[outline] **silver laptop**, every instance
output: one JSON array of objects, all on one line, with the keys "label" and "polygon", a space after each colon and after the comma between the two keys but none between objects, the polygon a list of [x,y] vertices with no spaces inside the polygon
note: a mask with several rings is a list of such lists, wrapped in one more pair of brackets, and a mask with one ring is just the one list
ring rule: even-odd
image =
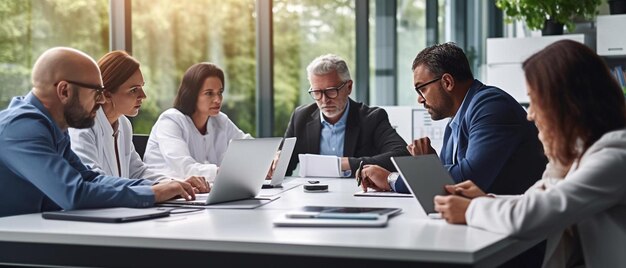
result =
[{"label": "silver laptop", "polygon": [[262,188],[281,188],[283,183],[288,166],[290,162],[293,151],[295,147],[297,137],[291,137],[284,140],[282,149],[278,161],[277,159],[276,168],[273,174],[270,182],[263,184]]},{"label": "silver laptop", "polygon": [[435,155],[431,155],[396,157],[391,157],[392,162],[401,175],[402,178],[408,187],[411,193],[415,196],[422,207],[427,214],[432,213],[437,213],[434,209],[434,197],[437,195],[447,195],[443,186],[455,183],[449,173],[444,167],[439,158]]},{"label": "silver laptop", "polygon": [[188,201],[182,198],[168,201],[164,204],[193,205],[207,205],[232,201],[255,198],[259,192],[276,153],[283,138],[278,137],[276,138],[240,139],[231,141],[224,156],[223,160],[209,194],[196,194],[196,200]]}]

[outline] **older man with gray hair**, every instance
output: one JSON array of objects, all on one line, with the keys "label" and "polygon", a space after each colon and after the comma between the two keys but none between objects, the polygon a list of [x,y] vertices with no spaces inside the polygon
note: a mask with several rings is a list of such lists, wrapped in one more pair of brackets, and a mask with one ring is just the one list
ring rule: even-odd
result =
[{"label": "older man with gray hair", "polygon": [[307,75],[310,85],[308,92],[315,103],[303,105],[296,108],[292,115],[284,137],[297,137],[297,142],[286,174],[291,174],[298,163],[298,154],[307,154],[333,155],[341,158],[341,168],[346,176],[353,177],[361,161],[365,164],[379,165],[395,171],[389,157],[409,155],[405,142],[397,133],[390,124],[387,113],[381,108],[371,107],[353,100],[349,97],[352,91],[353,83],[346,61],[335,55],[327,54],[316,58],[307,66]]}]

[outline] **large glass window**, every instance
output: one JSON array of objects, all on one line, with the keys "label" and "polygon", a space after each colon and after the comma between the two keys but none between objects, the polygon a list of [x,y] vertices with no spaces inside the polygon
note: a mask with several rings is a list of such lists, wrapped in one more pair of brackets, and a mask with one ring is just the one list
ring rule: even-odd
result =
[{"label": "large glass window", "polygon": [[96,59],[108,51],[109,43],[109,27],[108,0],[60,0],[52,1],[30,0],[0,0],[0,109],[6,108],[12,97],[26,94],[31,88],[30,75],[33,63],[41,53],[49,48],[57,46],[67,46],[82,50]]},{"label": "large glass window", "polygon": [[[417,54],[426,47],[426,40],[427,36],[426,31],[426,0],[398,0],[397,21],[398,46],[397,54],[398,64],[397,68],[398,86],[398,105],[402,105],[417,106],[417,97],[415,92],[412,88],[413,82],[413,74],[410,70],[414,59]],[[445,41],[444,27],[445,25],[445,0],[438,0],[438,38],[437,42],[441,43]]]},{"label": "large glass window", "polygon": [[[298,105],[314,102],[306,92],[309,87],[306,71],[306,66],[316,57],[324,54],[331,53],[338,55],[346,60],[354,80],[355,64],[355,6],[353,0],[275,0],[273,6],[274,60],[274,113],[275,123],[273,136],[283,136],[291,114]],[[353,89],[353,96],[355,92],[356,83]]]},{"label": "large glass window", "polygon": [[410,90],[413,83],[413,75],[410,70],[414,58],[417,53],[426,47],[426,0],[420,0],[416,1],[408,0],[398,0],[397,25],[397,48],[398,46],[397,55],[397,67],[398,105],[417,105],[415,91]]},{"label": "large glass window", "polygon": [[133,54],[141,63],[148,97],[138,116],[132,121],[135,133],[148,133],[161,112],[171,107],[184,72],[193,64],[201,62],[213,62],[224,70],[226,76],[224,98],[222,109],[240,129],[249,133],[256,134],[255,117],[255,87],[256,83],[255,72],[256,65],[255,50],[255,0],[245,0],[214,1],[210,0],[179,1],[163,0],[133,0],[132,5],[132,32]]}]

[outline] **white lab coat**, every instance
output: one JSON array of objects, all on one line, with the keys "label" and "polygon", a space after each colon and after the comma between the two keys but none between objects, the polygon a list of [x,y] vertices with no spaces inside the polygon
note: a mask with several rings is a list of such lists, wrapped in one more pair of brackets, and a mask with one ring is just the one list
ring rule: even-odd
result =
[{"label": "white lab coat", "polygon": [[217,116],[210,116],[207,122],[207,133],[203,136],[196,128],[191,118],[174,108],[170,108],[162,113],[153,127],[147,144],[144,159],[151,169],[175,177],[204,176],[208,181],[213,181],[216,175],[217,169],[221,164],[230,140],[235,139],[251,138],[251,136],[240,130],[225,114],[220,112]]},{"label": "white lab coat", "polygon": [[99,108],[96,114],[95,123],[93,127],[85,129],[78,129],[70,128],[69,132],[71,140],[71,148],[80,158],[83,163],[95,171],[105,175],[113,176],[117,176],[128,178],[145,179],[156,181],[168,178],[160,173],[152,172],[144,163],[136,151],[132,139],[133,133],[130,121],[124,116],[119,117],[118,138],[118,149],[120,161],[121,172],[121,176],[118,170],[114,144],[113,130],[102,108]]},{"label": "white lab coat", "polygon": [[565,228],[572,227],[577,231],[586,267],[622,267],[626,261],[626,128],[605,134],[585,152],[580,161],[572,166],[564,178],[554,178],[553,166],[549,164],[542,178],[522,196],[499,196],[495,198],[482,197],[473,200],[465,214],[469,226],[476,227],[521,238],[539,238],[548,237],[544,267],[565,267],[567,260],[562,251],[563,247],[572,249],[573,245],[569,245],[562,240]]}]

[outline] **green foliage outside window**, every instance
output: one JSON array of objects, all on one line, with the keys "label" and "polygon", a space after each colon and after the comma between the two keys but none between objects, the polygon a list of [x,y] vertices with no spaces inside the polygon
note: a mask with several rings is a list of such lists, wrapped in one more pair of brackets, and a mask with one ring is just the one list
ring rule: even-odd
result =
[{"label": "green foliage outside window", "polygon": [[[169,0],[132,0],[132,55],[140,61],[146,84],[147,97],[137,117],[132,120],[135,133],[148,133],[161,112],[171,107],[183,73],[194,63],[206,61],[214,62],[223,68],[226,74],[226,90],[222,110],[243,130],[256,136],[256,21],[255,0],[232,0],[226,1],[198,0],[173,1]],[[26,94],[30,89],[30,72],[35,59],[45,50],[54,46],[68,46],[83,50],[96,60],[109,51],[109,0],[0,0],[0,109],[4,109],[12,97]],[[317,56],[328,53],[338,54],[346,59],[353,75],[356,68],[354,58],[355,49],[354,0],[277,0],[273,2],[274,68],[274,136],[282,136],[292,112],[299,105],[313,102],[305,92],[309,86],[305,69],[309,62]]]},{"label": "green foliage outside window", "polygon": [[538,30],[542,29],[546,20],[550,19],[563,24],[567,26],[568,31],[574,31],[573,16],[582,16],[589,19],[595,17],[598,12],[597,8],[602,2],[602,0],[497,0],[496,6],[504,11],[506,15],[506,21],[509,23],[515,20],[524,20],[529,29]]},{"label": "green foliage outside window", "polygon": [[4,109],[14,96],[24,95],[31,89],[30,72],[35,60],[42,52],[51,47],[58,46],[67,46],[76,48],[96,57],[102,55],[108,51],[109,44],[108,17],[108,0],[0,0],[0,109]]}]

